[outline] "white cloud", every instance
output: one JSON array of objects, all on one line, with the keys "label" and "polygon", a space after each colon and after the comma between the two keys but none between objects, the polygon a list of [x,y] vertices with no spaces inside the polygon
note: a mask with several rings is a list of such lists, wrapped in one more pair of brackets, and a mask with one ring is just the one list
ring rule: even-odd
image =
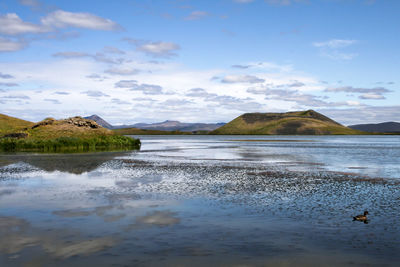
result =
[{"label": "white cloud", "polygon": [[221,81],[223,83],[262,83],[266,80],[250,75],[227,75],[229,76],[225,76]]},{"label": "white cloud", "polygon": [[[117,69],[141,69],[133,78],[120,79],[124,76],[109,75],[104,79],[104,71],[112,69],[109,65],[91,59],[95,51],[89,57],[84,54],[64,54],[56,59],[39,62],[6,62],[0,63],[0,68],[15,77],[9,81],[19,84],[18,94],[28,96],[32,99],[10,98],[1,98],[1,96],[13,96],[10,91],[0,92],[3,113],[37,121],[49,116],[62,117],[103,112],[113,124],[118,123],[130,124],[145,121],[174,120],[204,122],[215,122],[228,121],[244,112],[283,111],[315,106],[326,107],[346,107],[357,104],[361,107],[360,103],[346,99],[341,102],[330,102],[321,96],[326,86],[320,83],[319,79],[295,70],[291,67],[263,62],[259,63],[237,62],[241,65],[253,65],[247,69],[233,69],[229,67],[220,69],[196,70],[175,62],[164,62],[160,65],[137,60],[137,53],[128,52],[124,57],[128,63],[117,67]],[[54,99],[60,101],[66,109],[55,111],[53,101],[43,99]],[[209,78],[215,76],[220,81],[225,78],[227,73],[232,73],[235,78],[227,78],[228,83],[218,82]],[[255,92],[246,90],[255,87]],[[39,90],[42,92],[34,94],[31,92]],[[268,94],[268,89],[276,90]],[[312,92],[317,92],[319,96]],[[371,92],[359,93],[366,94]]]},{"label": "white cloud", "polygon": [[10,95],[4,96],[1,98],[6,99],[22,99],[26,100],[30,99],[30,97],[26,95],[20,94],[14,94]]},{"label": "white cloud", "polygon": [[374,100],[380,100],[385,99],[384,95],[383,94],[392,92],[393,91],[383,87],[365,88],[357,88],[350,86],[346,86],[344,87],[328,88],[323,91],[327,92],[331,92],[336,93],[340,92],[353,93],[359,93],[363,94],[358,97],[359,99]]},{"label": "white cloud", "polygon": [[106,70],[103,72],[113,75],[134,75],[139,73],[140,71],[138,69],[130,68],[111,68]]},{"label": "white cloud", "polygon": [[197,20],[205,17],[209,15],[207,12],[203,11],[195,11],[191,12],[186,18],[185,16],[185,20]]},{"label": "white cloud", "polygon": [[162,91],[162,87],[158,85],[148,84],[136,84],[129,90],[136,91],[140,91],[147,95],[159,95],[163,93]]},{"label": "white cloud", "polygon": [[104,63],[117,64],[121,64],[124,60],[121,58],[115,58],[104,55],[106,54],[100,53],[91,54],[84,52],[70,51],[67,51],[63,52],[58,52],[52,55],[55,57],[65,58],[68,59],[79,58],[83,58],[88,57],[86,58],[91,58],[96,61]]},{"label": "white cloud", "polygon": [[328,41],[322,42],[315,42],[314,41],[313,46],[318,48],[320,50],[320,54],[321,56],[335,60],[350,60],[359,55],[356,53],[343,52],[343,49],[355,44],[359,41],[355,40],[333,39]]},{"label": "white cloud", "polygon": [[342,123],[346,125],[356,124],[373,123],[379,123],[387,121],[399,121],[400,115],[400,106],[363,106],[359,107],[356,107],[344,109],[329,109],[319,110],[319,111],[333,119]]},{"label": "white cloud", "polygon": [[121,55],[126,54],[125,52],[116,47],[110,46],[105,46],[103,50],[105,52],[103,53],[119,54]]},{"label": "white cloud", "polygon": [[174,56],[177,56],[177,51],[180,50],[180,46],[178,44],[171,42],[167,42],[159,41],[155,42],[143,40],[128,38],[124,38],[123,40],[135,46],[137,50],[145,53],[148,55],[155,57],[162,57],[166,58]]},{"label": "white cloud", "polygon": [[265,0],[265,2],[269,3],[267,4],[280,5],[289,5],[291,4],[291,0]]},{"label": "white cloud", "polygon": [[265,2],[272,5],[276,5],[287,6],[291,5],[293,3],[303,3],[307,4],[311,2],[308,0],[265,0]]},{"label": "white cloud", "polygon": [[64,52],[59,52],[52,55],[55,57],[72,58],[90,57],[91,55],[87,53],[81,52],[71,51],[68,51]]},{"label": "white cloud", "polygon": [[94,15],[90,13],[69,12],[61,10],[57,10],[49,14],[41,19],[42,24],[46,26],[59,28],[74,27],[79,28],[83,28],[95,30],[103,30],[110,31],[117,30],[121,29],[121,26],[109,19],[107,19]]},{"label": "white cloud", "polygon": [[337,39],[333,39],[325,42],[316,42],[312,44],[316,47],[327,47],[333,49],[335,49],[347,47],[356,43],[358,42],[355,40],[349,40]]},{"label": "white cloud", "polygon": [[14,87],[19,85],[17,83],[9,82],[3,83],[5,82],[0,82],[0,86],[10,87]]},{"label": "white cloud", "polygon": [[170,42],[150,42],[137,46],[137,50],[140,51],[144,52],[150,55],[157,57],[166,57],[175,56],[176,54],[175,50],[176,51],[180,49],[180,46],[174,43]]},{"label": "white cloud", "polygon": [[12,75],[0,72],[0,78],[3,79],[10,79],[14,78]]},{"label": "white cloud", "polygon": [[137,85],[137,81],[135,80],[122,80],[120,81],[116,83],[115,82],[115,87],[118,88],[132,88]]},{"label": "white cloud", "polygon": [[205,89],[201,88],[193,88],[191,89],[190,89],[188,93],[184,94],[187,96],[192,97],[205,97],[209,96],[209,94]]},{"label": "white cloud", "polygon": [[49,102],[53,104],[61,104],[61,102],[59,100],[55,99],[44,99],[44,101]]},{"label": "white cloud", "polygon": [[250,3],[254,1],[255,0],[233,0],[233,2],[243,4]]},{"label": "white cloud", "polygon": [[47,32],[51,29],[42,25],[37,25],[32,23],[26,22],[23,21],[17,14],[13,13],[9,13],[4,15],[0,16],[0,33],[8,35],[15,35],[33,33],[40,33]]},{"label": "white cloud", "polygon": [[97,90],[90,90],[82,92],[81,93],[86,95],[90,97],[109,97],[109,95],[104,93],[104,92]]},{"label": "white cloud", "polygon": [[383,95],[375,93],[366,93],[368,94],[363,94],[359,96],[360,99],[377,100],[381,100],[386,98]]},{"label": "white cloud", "polygon": [[[21,50],[27,46],[27,40],[50,39],[64,39],[78,36],[77,33],[72,33],[58,32],[57,28],[66,28],[68,27],[83,28],[95,30],[117,30],[122,28],[118,24],[110,20],[88,13],[74,13],[61,10],[57,10],[40,19],[41,23],[37,24],[23,21],[16,13],[8,13],[4,15],[0,15],[0,34],[9,35],[11,36],[32,34],[37,35],[32,38],[27,39],[27,38],[15,40],[2,37],[0,37],[0,52],[11,52]],[[22,1],[22,4],[27,5],[32,7],[36,7],[37,1]],[[118,51],[114,49],[114,54]],[[108,49],[108,53],[112,50]]]},{"label": "white cloud", "polygon": [[41,6],[41,3],[39,1],[35,0],[19,0],[19,3],[22,5],[33,7],[37,7]]},{"label": "white cloud", "polygon": [[328,92],[333,92],[337,93],[338,92],[357,93],[375,93],[379,94],[392,92],[392,91],[383,87],[365,88],[359,88],[350,86],[346,86],[344,87],[334,87],[328,88],[323,91]]}]

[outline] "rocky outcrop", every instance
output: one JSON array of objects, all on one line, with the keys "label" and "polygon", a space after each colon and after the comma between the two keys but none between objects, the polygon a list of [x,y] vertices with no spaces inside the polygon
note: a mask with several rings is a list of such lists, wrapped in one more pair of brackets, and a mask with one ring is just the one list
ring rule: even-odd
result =
[{"label": "rocky outcrop", "polygon": [[47,118],[44,120],[32,126],[31,129],[34,129],[38,127],[49,125],[53,125],[55,124],[60,125],[67,124],[79,127],[91,128],[94,129],[101,128],[101,126],[95,122],[95,121],[83,118],[79,116],[74,116],[76,117],[73,117],[61,120],[56,120],[53,118]]},{"label": "rocky outcrop", "polygon": [[41,126],[50,125],[54,124],[57,121],[53,118],[46,118],[46,119],[38,123],[37,123],[30,128],[33,129],[34,129]]},{"label": "rocky outcrop", "polygon": [[61,121],[66,123],[74,125],[79,127],[96,128],[100,128],[101,126],[94,121],[93,120],[85,119],[79,116],[75,116],[77,117],[72,117]]}]

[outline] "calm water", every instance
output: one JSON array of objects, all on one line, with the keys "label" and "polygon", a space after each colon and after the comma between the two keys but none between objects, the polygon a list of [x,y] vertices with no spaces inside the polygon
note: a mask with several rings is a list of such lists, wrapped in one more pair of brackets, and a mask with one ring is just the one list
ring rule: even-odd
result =
[{"label": "calm water", "polygon": [[[397,265],[400,260],[400,137],[394,136],[304,136],[140,136],[142,143],[141,152],[119,152],[84,154],[0,154],[0,266],[187,266],[280,266]],[[352,216],[369,210],[369,223],[353,222]]]}]

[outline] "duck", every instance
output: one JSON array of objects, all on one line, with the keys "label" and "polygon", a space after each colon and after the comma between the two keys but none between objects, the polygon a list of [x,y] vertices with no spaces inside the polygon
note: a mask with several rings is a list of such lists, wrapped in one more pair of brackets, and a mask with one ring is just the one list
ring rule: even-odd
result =
[{"label": "duck", "polygon": [[353,216],[353,221],[361,221],[366,222],[367,220],[367,215],[369,214],[368,211],[364,211],[364,214],[362,215],[358,215],[354,217]]}]

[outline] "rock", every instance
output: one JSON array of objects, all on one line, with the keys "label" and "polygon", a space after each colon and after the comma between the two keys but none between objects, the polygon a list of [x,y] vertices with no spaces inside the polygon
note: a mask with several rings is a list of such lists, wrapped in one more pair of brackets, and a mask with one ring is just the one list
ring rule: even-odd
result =
[{"label": "rock", "polygon": [[51,125],[56,123],[59,124],[68,124],[73,125],[79,127],[83,127],[96,129],[97,128],[101,128],[101,126],[94,121],[87,119],[85,119],[79,116],[75,116],[77,117],[73,117],[61,120],[56,120],[53,118],[47,118],[44,120],[32,126],[31,129],[34,129],[41,126]]},{"label": "rock", "polygon": [[46,119],[32,126],[31,129],[33,129],[41,126],[54,124],[57,121],[53,118],[46,118]]},{"label": "rock", "polygon": [[82,118],[83,117],[77,116],[76,117],[72,117],[64,120],[63,121],[69,124],[71,124],[80,127],[97,128],[98,128],[102,127],[95,122],[91,120]]},{"label": "rock", "polygon": [[26,133],[9,133],[11,134],[7,134],[2,137],[5,138],[19,138],[17,139],[23,138],[27,138],[28,136],[28,134]]}]

